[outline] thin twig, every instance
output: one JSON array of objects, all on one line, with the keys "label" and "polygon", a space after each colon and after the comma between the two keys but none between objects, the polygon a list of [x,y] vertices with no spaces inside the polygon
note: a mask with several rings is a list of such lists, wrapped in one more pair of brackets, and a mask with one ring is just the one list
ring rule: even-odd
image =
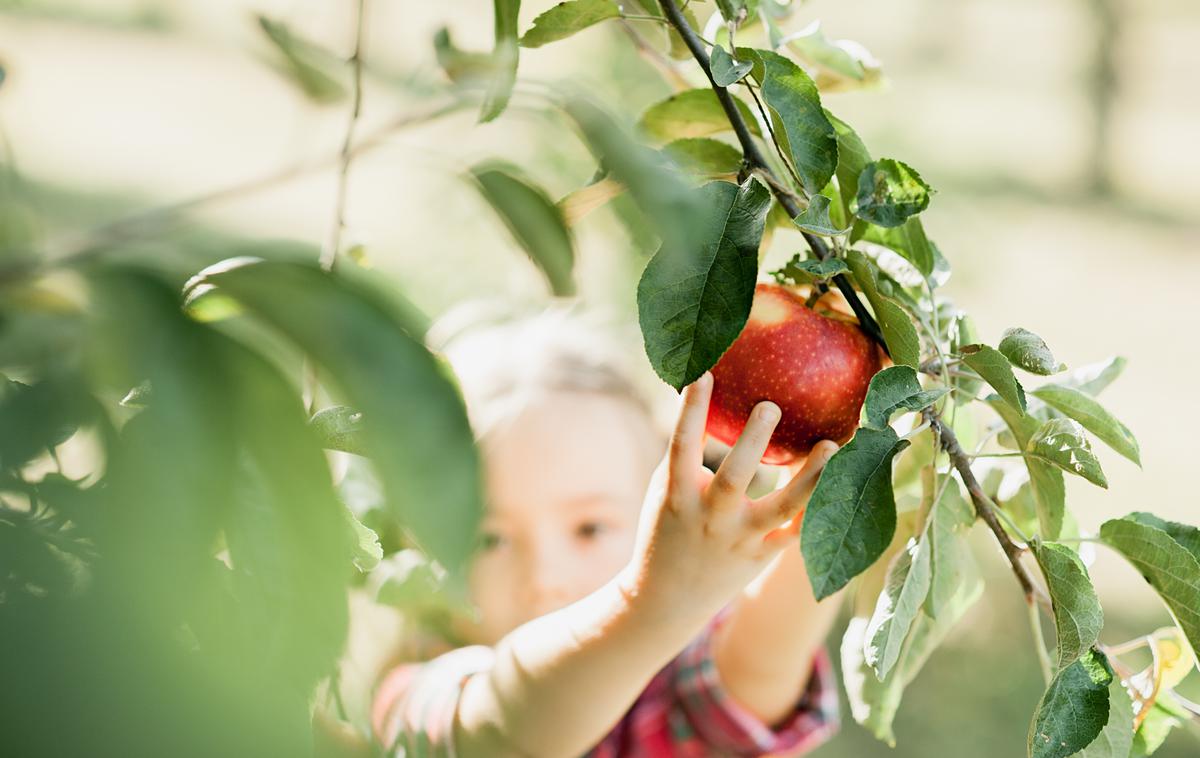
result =
[{"label": "thin twig", "polygon": [[[319,265],[324,271],[332,273],[336,267],[341,248],[342,237],[346,226],[345,216],[348,194],[348,179],[354,156],[354,137],[362,110],[363,90],[362,83],[363,55],[365,35],[366,0],[357,0],[355,19],[355,35],[353,52],[348,62],[352,69],[352,82],[353,90],[351,110],[339,155],[336,191],[334,205],[334,216],[329,235],[319,257]],[[320,387],[317,363],[306,357],[303,372],[303,400],[310,416],[316,409]]]},{"label": "thin twig", "polygon": [[1040,667],[1046,686],[1051,683],[1053,676],[1053,666],[1046,648],[1040,617],[1036,604],[1030,600],[1027,605],[1029,622]]},{"label": "thin twig", "polygon": [[657,68],[667,77],[676,91],[681,91],[690,89],[692,85],[678,70],[673,62],[658,49],[652,45],[630,24],[622,18],[618,21],[620,26],[633,43],[639,54]]},{"label": "thin twig", "polygon": [[353,78],[353,96],[352,107],[339,156],[339,165],[333,222],[327,242],[321,253],[320,264],[325,271],[335,270],[345,226],[345,211],[347,202],[349,174],[354,155],[353,147],[354,137],[362,111],[363,89],[362,85],[363,55],[365,35],[366,0],[358,0],[356,9],[354,50],[349,60]]},{"label": "thin twig", "polygon": [[[333,154],[287,166],[252,179],[114,220],[92,229],[71,243],[50,246],[68,251],[58,255],[49,256],[44,265],[59,266],[82,262],[114,244],[142,239],[161,233],[183,218],[190,211],[244,197],[328,168],[341,162],[341,154]],[[398,116],[361,139],[351,148],[352,157],[356,158],[379,147],[396,132],[408,127],[423,124],[451,114],[474,104],[468,100],[456,100],[424,112]],[[0,269],[0,283],[29,274],[31,266]]]},{"label": "thin twig", "polygon": [[983,490],[972,470],[967,456],[953,431],[933,409],[927,409],[923,412],[938,436],[940,443],[958,472],[972,499],[978,515],[992,531],[1009,561],[1027,602],[1033,603],[1035,595],[1035,585],[1021,559],[1022,551],[1012,540],[1004,529],[996,515],[996,508]]},{"label": "thin twig", "polygon": [[[747,161],[754,167],[770,172],[770,165],[755,141],[734,99],[727,89],[717,84],[712,75],[708,54],[699,38],[683,16],[674,0],[658,0],[667,19],[676,29],[706,76],[734,131]],[[834,276],[834,282],[847,301],[863,330],[877,342],[886,353],[887,347],[878,324],[864,306],[847,278],[843,275]],[[826,260],[830,254],[827,246],[818,236],[802,230],[803,235],[818,260]],[[793,219],[804,210],[797,204],[794,196],[777,191],[772,184],[775,197]]]}]

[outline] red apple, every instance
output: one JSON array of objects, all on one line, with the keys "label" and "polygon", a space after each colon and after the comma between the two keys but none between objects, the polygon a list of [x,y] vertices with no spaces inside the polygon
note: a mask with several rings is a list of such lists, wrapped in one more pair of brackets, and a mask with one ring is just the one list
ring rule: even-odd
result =
[{"label": "red apple", "polygon": [[772,284],[758,284],[747,325],[712,370],[714,382],[707,424],[708,434],[730,446],[741,433],[753,407],[766,399],[779,405],[782,414],[762,462],[781,466],[805,457],[820,440],[830,439],[840,443],[849,439],[858,425],[861,407],[871,379],[881,368],[881,352],[852,317],[825,309],[808,308],[804,298],[787,288]]}]

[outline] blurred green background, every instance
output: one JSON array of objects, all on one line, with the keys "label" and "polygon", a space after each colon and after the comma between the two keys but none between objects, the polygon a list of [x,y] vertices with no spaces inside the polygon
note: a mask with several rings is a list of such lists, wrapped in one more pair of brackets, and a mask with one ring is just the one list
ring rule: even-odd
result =
[{"label": "blurred green background", "polygon": [[[1200,422],[1193,386],[1200,365],[1192,336],[1200,331],[1200,150],[1200,5],[1190,0],[815,0],[798,6],[789,31],[820,18],[827,37],[860,41],[880,60],[890,83],[883,91],[826,96],[825,105],[854,125],[875,154],[904,158],[939,191],[923,221],[956,270],[947,291],[975,317],[986,342],[1016,324],[1035,330],[1073,367],[1119,353],[1131,361],[1125,375],[1107,393],[1107,404],[1139,436],[1144,470],[1099,450],[1111,484],[1106,492],[1069,480],[1069,503],[1086,529],[1132,510],[1151,509],[1163,517],[1197,524],[1192,432]],[[346,104],[314,105],[274,69],[252,14],[270,14],[341,54],[350,51],[352,3],[301,0],[0,0],[0,127],[3,131],[5,234],[31,229],[51,256],[71,253],[96,225],[133,213],[236,186],[335,154],[345,126]],[[518,97],[504,119],[479,127],[471,109],[419,127],[394,131],[356,164],[350,181],[347,235],[423,309],[432,315],[481,293],[534,301],[545,297],[541,278],[461,174],[479,160],[498,156],[522,166],[557,197],[585,184],[595,169],[592,159],[565,124]],[[897,721],[897,755],[1023,755],[1026,723],[1042,688],[1016,586],[978,606],[910,688]],[[319,170],[197,205],[164,233],[185,244],[157,245],[158,216],[121,229],[149,233],[138,253],[177,256],[181,276],[223,256],[235,238],[284,238],[316,251],[329,231],[335,190],[333,171]],[[427,88],[440,82],[431,39],[445,25],[465,49],[489,49],[492,20],[487,2],[372,1],[363,134],[435,104]],[[565,43],[522,52],[521,80],[561,83],[598,94],[630,119],[670,90],[614,25],[602,25]],[[643,265],[646,243],[604,209],[576,226],[582,294],[634,318],[634,279]],[[1109,617],[1104,640],[1112,643],[1167,623],[1167,617],[1134,571],[1102,551],[1091,569]],[[875,755],[886,749],[850,722],[820,757]],[[1172,737],[1158,755],[1175,758],[1200,754],[1200,730]],[[782,261],[801,248],[799,235],[778,234],[769,255]],[[978,552],[989,571],[1005,569],[995,547],[981,540]],[[521,29],[551,2],[525,1]],[[1196,674],[1180,691],[1200,700]]]}]

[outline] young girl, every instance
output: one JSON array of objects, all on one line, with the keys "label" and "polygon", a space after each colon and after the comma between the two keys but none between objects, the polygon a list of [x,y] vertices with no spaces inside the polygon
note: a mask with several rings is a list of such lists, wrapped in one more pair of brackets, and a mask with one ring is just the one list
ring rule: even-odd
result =
[{"label": "young girl", "polygon": [[827,739],[837,725],[836,687],[822,643],[835,616],[837,599],[815,602],[796,542],[803,509],[834,443],[823,441],[780,489],[753,500],[746,495],[780,412],[772,402],[757,405],[741,437],[714,473],[704,466],[705,426],[712,381],[708,373],[685,389],[666,457],[654,468],[664,445],[630,376],[594,329],[562,308],[457,335],[444,350],[459,376],[484,458],[487,504],[481,549],[473,566],[470,587],[479,615],[456,630],[468,644],[424,663],[399,666],[386,674],[376,689],[371,718],[376,737],[395,755],[482,758],[535,755],[540,758],[800,755]]}]

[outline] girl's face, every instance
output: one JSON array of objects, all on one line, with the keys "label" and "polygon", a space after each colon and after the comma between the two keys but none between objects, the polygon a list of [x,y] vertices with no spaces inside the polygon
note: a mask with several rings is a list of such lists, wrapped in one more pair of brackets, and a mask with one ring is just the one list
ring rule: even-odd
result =
[{"label": "girl's face", "polygon": [[471,596],[480,611],[480,620],[462,631],[471,643],[493,644],[520,624],[570,604],[599,588],[622,568],[632,555],[638,515],[646,487],[661,451],[660,443],[641,411],[627,401],[595,393],[555,391],[536,398],[482,441],[489,506],[482,525],[483,545],[472,567]]}]

